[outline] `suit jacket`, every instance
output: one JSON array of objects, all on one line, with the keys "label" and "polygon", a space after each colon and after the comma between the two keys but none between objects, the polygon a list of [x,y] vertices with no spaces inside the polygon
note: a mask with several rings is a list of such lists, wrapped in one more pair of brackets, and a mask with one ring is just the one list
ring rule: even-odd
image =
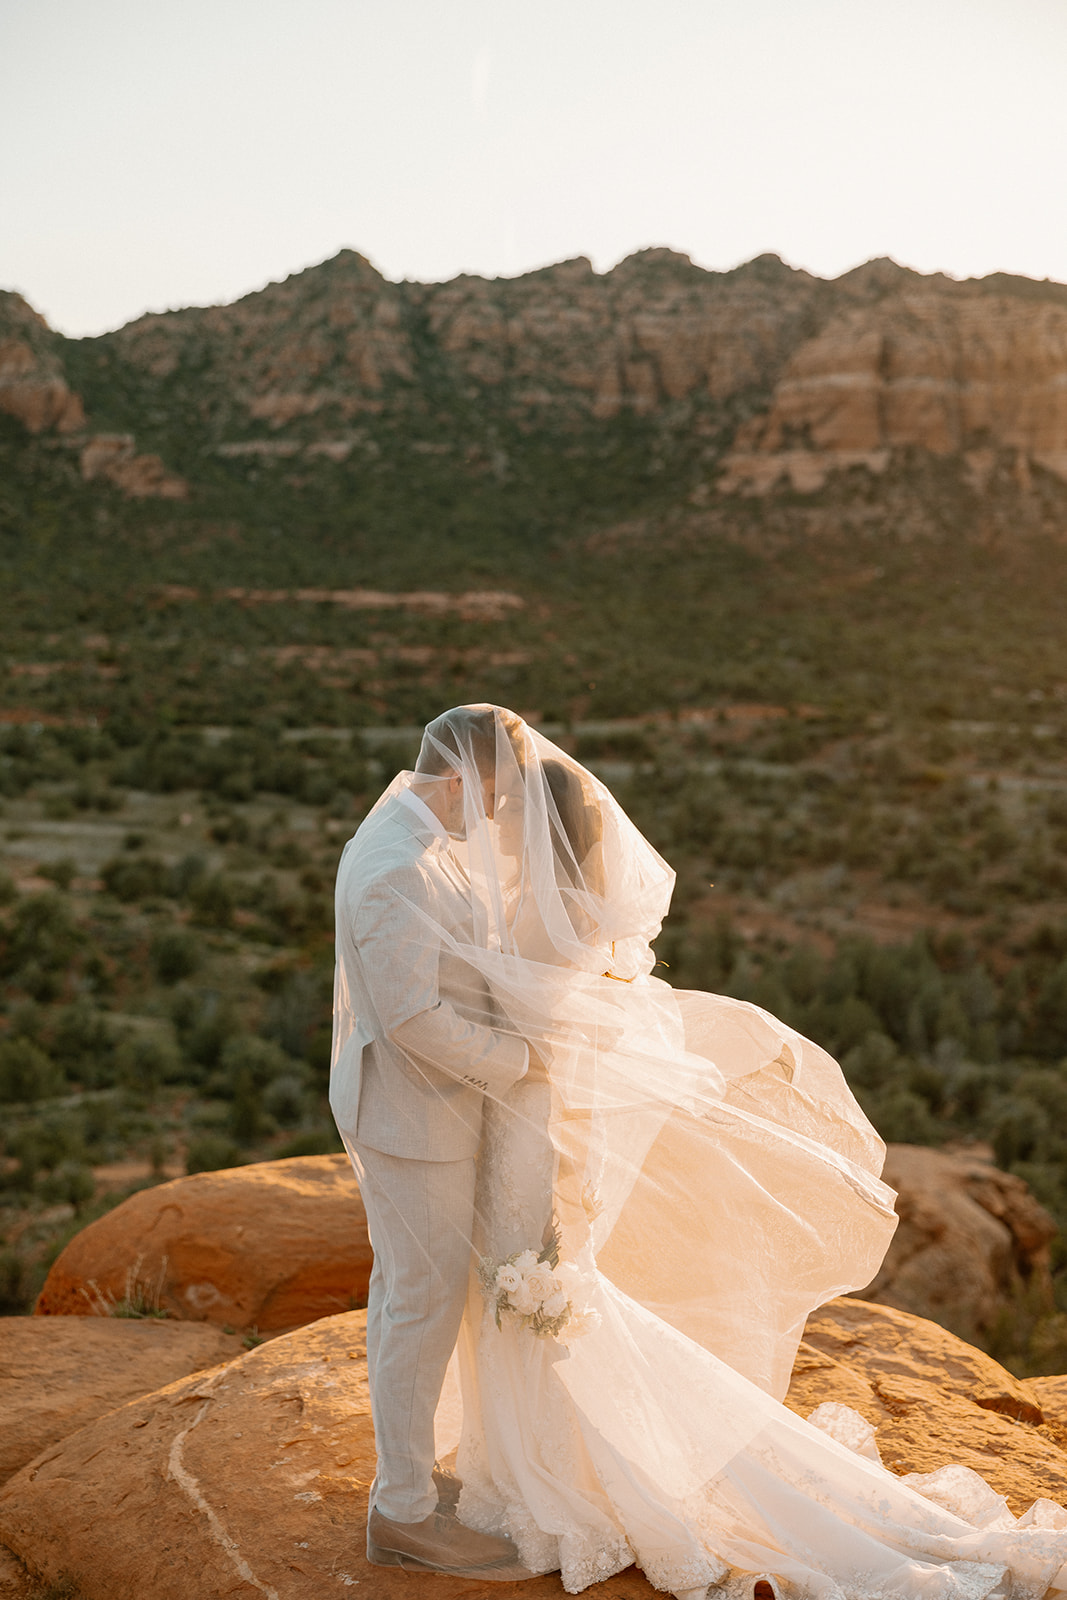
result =
[{"label": "suit jacket", "polygon": [[394,795],[366,819],[344,850],[338,873],[336,896],[337,955],[330,1105],[346,1146],[362,1144],[391,1155],[424,1160],[456,1160],[475,1155],[480,1141],[484,1092],[502,1093],[524,1074],[529,1053],[523,1039],[490,1025],[494,1007],[483,977],[435,940],[431,923],[469,944],[473,936],[469,883],[444,843]]}]

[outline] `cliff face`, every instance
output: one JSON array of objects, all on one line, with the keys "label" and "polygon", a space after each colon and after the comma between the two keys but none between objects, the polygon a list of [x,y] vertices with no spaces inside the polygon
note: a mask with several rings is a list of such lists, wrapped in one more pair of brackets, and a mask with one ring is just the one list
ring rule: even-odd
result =
[{"label": "cliff face", "polygon": [[0,291],[0,410],[17,418],[33,435],[52,429],[60,433],[69,433],[83,426],[84,416],[80,397],[72,392],[66,380],[58,347],[60,343],[41,316],[30,307],[21,295]]},{"label": "cliff face", "polygon": [[[16,295],[0,307],[0,403],[32,428],[71,432],[82,425],[80,402],[63,371],[62,350],[98,395],[123,391],[129,408],[171,417],[205,449],[225,456],[311,453],[342,462],[368,427],[399,425],[430,449],[462,449],[496,429],[591,428],[631,415],[696,444],[708,470],[704,494],[767,493],[784,480],[796,492],[816,491],[835,469],[859,466],[876,475],[909,449],[958,459],[965,479],[980,492],[1007,451],[1022,489],[1034,465],[1067,482],[1067,286],[1001,278],[961,283],[877,261],[828,283],[766,256],[728,273],[706,272],[675,252],[649,249],[598,277],[583,257],[508,281],[461,277],[444,284],[388,283],[364,257],[351,251],[228,305],[146,316],[113,334],[74,345],[57,339]],[[170,493],[147,473],[127,470],[128,492]],[[96,450],[85,476],[95,476],[108,451]],[[105,469],[120,483],[117,459]]]},{"label": "cliff face", "polygon": [[71,388],[63,359],[65,341],[55,334],[19,294],[0,291],[0,411],[16,418],[31,435],[54,434],[79,453],[80,474],[85,483],[102,477],[133,498],[160,497],[181,500],[188,491],[184,480],[167,470],[159,456],[137,454],[133,435],[89,433],[82,396]]},{"label": "cliff face", "polygon": [[1032,461],[1067,481],[1067,304],[983,293],[980,286],[942,283],[929,286],[907,283],[875,304],[841,310],[793,352],[775,387],[770,408],[740,428],[726,469],[738,486],[766,487],[775,466],[794,477],[805,452],[816,472],[853,456],[880,471],[890,451],[913,445],[939,455],[963,455],[979,484],[990,473],[998,446],[1016,452],[1021,478]]},{"label": "cliff face", "polygon": [[634,256],[600,277],[582,257],[510,281],[462,277],[440,285],[388,284],[364,258],[351,251],[229,306],[145,317],[110,337],[121,360],[161,378],[205,357],[248,417],[281,425],[332,406],[345,418],[382,409],[383,402],[435,398],[469,401],[491,391],[504,391],[509,414],[519,417],[550,407],[608,419],[627,407],[642,415],[693,395],[723,400],[752,387],[764,387],[784,362],[812,305],[823,297],[825,285],[768,257],[730,274],[707,273],[671,251],[657,250]]},{"label": "cliff face", "polygon": [[683,400],[721,401],[768,386],[820,302],[824,286],[804,273],[791,270],[775,258],[763,258],[731,274],[706,273],[672,251],[652,250],[627,259],[610,273],[597,278],[584,257],[507,284],[466,278],[425,290],[428,323],[443,350],[467,379],[486,386],[509,384],[516,411],[567,401],[597,418],[610,418],[627,408],[646,415]]}]

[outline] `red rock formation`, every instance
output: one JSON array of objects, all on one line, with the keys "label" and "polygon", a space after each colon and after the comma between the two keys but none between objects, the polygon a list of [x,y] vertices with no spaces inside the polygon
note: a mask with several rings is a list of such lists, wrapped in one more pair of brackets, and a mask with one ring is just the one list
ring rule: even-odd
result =
[{"label": "red rock formation", "polygon": [[861,1297],[932,1319],[970,1335],[991,1328],[999,1312],[1026,1286],[1051,1304],[1049,1246],[1057,1225],[1035,1200],[1022,1180],[976,1158],[914,1146],[891,1145],[883,1177],[898,1193],[900,1224],[881,1269]]},{"label": "red rock formation", "polygon": [[186,498],[189,487],[180,476],[167,470],[158,455],[137,455],[132,435],[82,435],[86,424],[82,398],[69,387],[63,368],[59,340],[44,320],[20,295],[0,291],[0,411],[16,417],[31,434],[52,433],[70,437],[70,444],[79,448],[82,480],[106,479],[131,497]]},{"label": "red rock formation", "polygon": [[[185,1379],[112,1412],[54,1447],[0,1488],[0,1541],[50,1581],[62,1574],[74,1581],[83,1600],[112,1600],[121,1595],[144,1595],[156,1600],[198,1600],[233,1593],[261,1593],[279,1600],[316,1600],[344,1585],[376,1597],[407,1596],[429,1581],[435,1600],[485,1600],[485,1584],[439,1575],[428,1580],[365,1563],[364,1538],[367,1497],[375,1466],[365,1365],[365,1313],[330,1318],[258,1348],[211,1373]],[[605,1595],[627,1600],[653,1600],[654,1591],[632,1570],[602,1586]],[[528,1600],[557,1600],[559,1579],[551,1575],[522,1584]]]},{"label": "red rock formation", "polygon": [[441,285],[388,284],[364,258],[350,251],[228,306],[146,316],[110,337],[120,358],[159,377],[175,373],[185,356],[206,351],[249,417],[279,426],[330,408],[343,417],[380,409],[391,385],[419,412],[420,350],[431,343],[459,393],[506,385],[508,411],[517,416],[548,409],[608,419],[626,408],[642,415],[698,393],[719,400],[754,385],[765,386],[796,339],[793,330],[825,290],[821,282],[768,256],[728,274],[707,273],[673,251],[649,249],[599,277],[582,257],[509,281],[463,276]]},{"label": "red rock formation", "polygon": [[168,471],[158,455],[140,455],[136,453],[133,435],[92,435],[80,451],[81,475],[86,483],[103,477],[134,498],[152,497],[184,500],[188,494],[188,485],[182,477]]},{"label": "red rock formation", "polygon": [[[582,257],[507,281],[461,276],[445,284],[388,283],[365,258],[351,251],[228,305],[146,316],[100,341],[110,360],[147,380],[168,381],[168,402],[193,408],[222,456],[316,454],[342,462],[357,445],[351,419],[384,413],[415,433],[456,423],[455,411],[482,404],[529,427],[540,418],[585,424],[629,413],[661,416],[665,429],[707,437],[709,467],[720,491],[764,494],[784,480],[797,492],[815,491],[836,470],[858,466],[879,475],[902,450],[956,456],[980,489],[1003,453],[1013,457],[1022,488],[1034,464],[1067,480],[1067,299],[1062,286],[1001,278],[960,283],[879,261],[826,283],[766,255],[729,273],[707,272],[670,250],[646,250],[599,276]],[[0,404],[18,408],[34,427],[79,425],[64,396],[61,368],[43,365],[41,336],[26,337],[29,308],[21,301],[20,319],[0,318],[13,337],[8,387],[0,371]],[[129,493],[175,493],[173,474],[116,461],[108,475]],[[256,426],[263,423],[296,436],[263,441]],[[242,416],[253,437],[219,438],[219,429],[243,431]],[[414,439],[425,450],[448,450],[446,443]],[[724,457],[717,440],[734,435]]]},{"label": "red rock formation", "polygon": [[[316,1600],[337,1586],[359,1587],[379,1600],[413,1594],[430,1581],[365,1564],[362,1532],[375,1461],[365,1367],[365,1313],[329,1318],[275,1340],[208,1373],[185,1378],[96,1419],[31,1462],[0,1490],[0,1541],[46,1579],[72,1579],[84,1600],[110,1600],[125,1594],[172,1600],[254,1591],[283,1600]],[[846,1401],[875,1424],[882,1456],[896,1472],[926,1471],[958,1460],[977,1469],[1018,1511],[1038,1496],[1067,1499],[1067,1458],[1026,1386],[940,1328],[890,1309],[838,1299],[811,1318],[788,1402],[802,1414],[824,1401]],[[654,1592],[633,1568],[602,1585],[603,1594],[625,1600],[653,1600]],[[431,1580],[439,1600],[486,1600],[486,1585],[440,1575]],[[521,1594],[537,1600],[560,1595],[557,1575],[524,1582]],[[993,1397],[1016,1411],[989,1409]]]},{"label": "red rock formation", "polygon": [[[877,1428],[876,1441],[884,1463],[898,1474],[924,1473],[955,1462],[974,1468],[1020,1515],[1035,1498],[1046,1497],[1067,1504],[1067,1440],[1059,1422],[1051,1428],[1044,1413],[1045,1392],[1036,1386],[1062,1380],[1019,1381],[993,1360],[935,1324],[890,1308],[842,1297],[823,1307],[808,1320],[786,1403],[804,1417],[822,1402],[839,1402],[858,1411]],[[1063,1416],[1062,1404],[1049,1408],[1051,1416]]]},{"label": "red rock formation", "polygon": [[0,1600],[36,1600],[40,1593],[40,1586],[20,1561],[7,1549],[0,1547]]},{"label": "red rock formation", "polygon": [[53,345],[54,338],[45,321],[20,295],[0,292],[0,410],[14,416],[33,434],[54,430],[62,434],[76,431],[85,424],[81,398],[69,388]]},{"label": "red rock formation", "polygon": [[47,1447],[114,1408],[196,1371],[229,1359],[240,1351],[240,1339],[204,1324],[86,1317],[0,1317],[0,1483]]},{"label": "red rock formation", "polygon": [[346,1155],[296,1158],[198,1174],[139,1192],[77,1234],[53,1265],[37,1303],[37,1314],[93,1315],[128,1296],[131,1290],[157,1296],[160,1307],[175,1317],[262,1332],[290,1328],[365,1302],[372,1260],[363,1205]]},{"label": "red rock formation", "polygon": [[798,454],[808,457],[811,480],[838,465],[883,463],[891,450],[914,445],[938,455],[959,454],[982,446],[1008,448],[1067,480],[1067,305],[984,293],[980,285],[958,285],[939,279],[927,286],[917,279],[874,304],[844,309],[795,350],[777,383],[769,412],[751,420],[736,436],[724,487],[765,491],[780,475],[796,476]]},{"label": "red rock formation", "polygon": [[833,470],[857,466],[881,474],[896,451],[912,447],[966,457],[973,477],[989,476],[989,453],[1006,449],[1067,479],[1067,304],[1057,288],[1002,281],[959,283],[876,261],[829,284],[765,256],[728,274],[706,272],[670,250],[647,250],[599,276],[582,257],[507,281],[461,276],[445,284],[390,284],[352,251],[228,306],[145,317],[112,337],[120,358],[156,375],[171,375],[186,356],[209,354],[213,369],[252,420],[279,427],[326,410],[343,418],[391,405],[422,415],[422,362],[430,353],[438,386],[447,374],[456,396],[496,395],[510,417],[529,418],[547,412],[606,421],[621,412],[662,413],[677,427],[693,426],[692,409],[740,399],[753,414],[735,434],[718,486],[725,492],[765,493],[783,479],[802,493],[819,488]]}]

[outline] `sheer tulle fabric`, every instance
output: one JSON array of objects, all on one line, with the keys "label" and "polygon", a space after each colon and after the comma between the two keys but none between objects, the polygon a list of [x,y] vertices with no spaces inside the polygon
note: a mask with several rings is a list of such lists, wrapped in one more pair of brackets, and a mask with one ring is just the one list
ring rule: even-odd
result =
[{"label": "sheer tulle fabric", "polygon": [[[879,1179],[884,1148],[829,1056],[761,1009],[723,996],[677,992],[653,976],[652,942],[667,910],[675,876],[595,776],[508,711],[461,707],[428,727],[416,773],[400,774],[361,829],[361,851],[374,850],[375,819],[403,789],[452,807],[450,851],[468,900],[462,931],[418,912],[466,1019],[527,1040],[535,1056],[533,1071],[510,1090],[484,1095],[469,1305],[458,1354],[463,1409],[447,1398],[439,1414],[439,1449],[459,1444],[460,1516],[472,1526],[511,1534],[532,1570],[561,1569],[565,1587],[575,1592],[636,1560],[658,1588],[751,1595],[754,1575],[766,1575],[782,1597],[1043,1595],[1067,1556],[1067,1532],[1029,1527],[975,1528],[780,1406],[806,1316],[820,1302],[872,1279],[895,1227],[891,1193]],[[494,1273],[526,1252],[544,1254],[565,1299],[564,1325],[552,1336],[500,1302]],[[343,1095],[345,1049],[360,1030],[339,964],[333,1072]],[[412,1050],[404,1068],[430,1084],[444,1077]]]}]

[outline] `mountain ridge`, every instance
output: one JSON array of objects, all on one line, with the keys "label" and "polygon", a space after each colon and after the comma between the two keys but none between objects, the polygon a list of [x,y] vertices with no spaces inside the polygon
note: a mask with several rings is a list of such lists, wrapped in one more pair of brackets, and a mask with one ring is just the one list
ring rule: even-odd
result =
[{"label": "mountain ridge", "polygon": [[[835,475],[856,470],[874,479],[907,450],[956,459],[962,478],[983,487],[1006,451],[1024,493],[1037,470],[1067,483],[1067,286],[1001,275],[960,281],[877,258],[828,281],[766,254],[721,274],[695,265],[682,252],[656,247],[634,253],[601,275],[578,256],[508,279],[461,275],[442,283],[392,282],[353,249],[222,305],[145,314],[112,333],[75,341],[52,332],[21,296],[0,294],[0,405],[34,433],[66,434],[81,447],[82,477],[103,476],[131,496],[179,498],[203,474],[205,456],[283,458],[311,450],[333,466],[382,450],[383,436],[400,433],[430,452],[456,455],[467,470],[499,472],[525,436],[594,435],[627,418],[652,425],[646,452],[684,466],[685,492],[698,498],[817,492]],[[159,457],[141,456],[144,435]],[[81,437],[87,411],[94,433]]]}]

